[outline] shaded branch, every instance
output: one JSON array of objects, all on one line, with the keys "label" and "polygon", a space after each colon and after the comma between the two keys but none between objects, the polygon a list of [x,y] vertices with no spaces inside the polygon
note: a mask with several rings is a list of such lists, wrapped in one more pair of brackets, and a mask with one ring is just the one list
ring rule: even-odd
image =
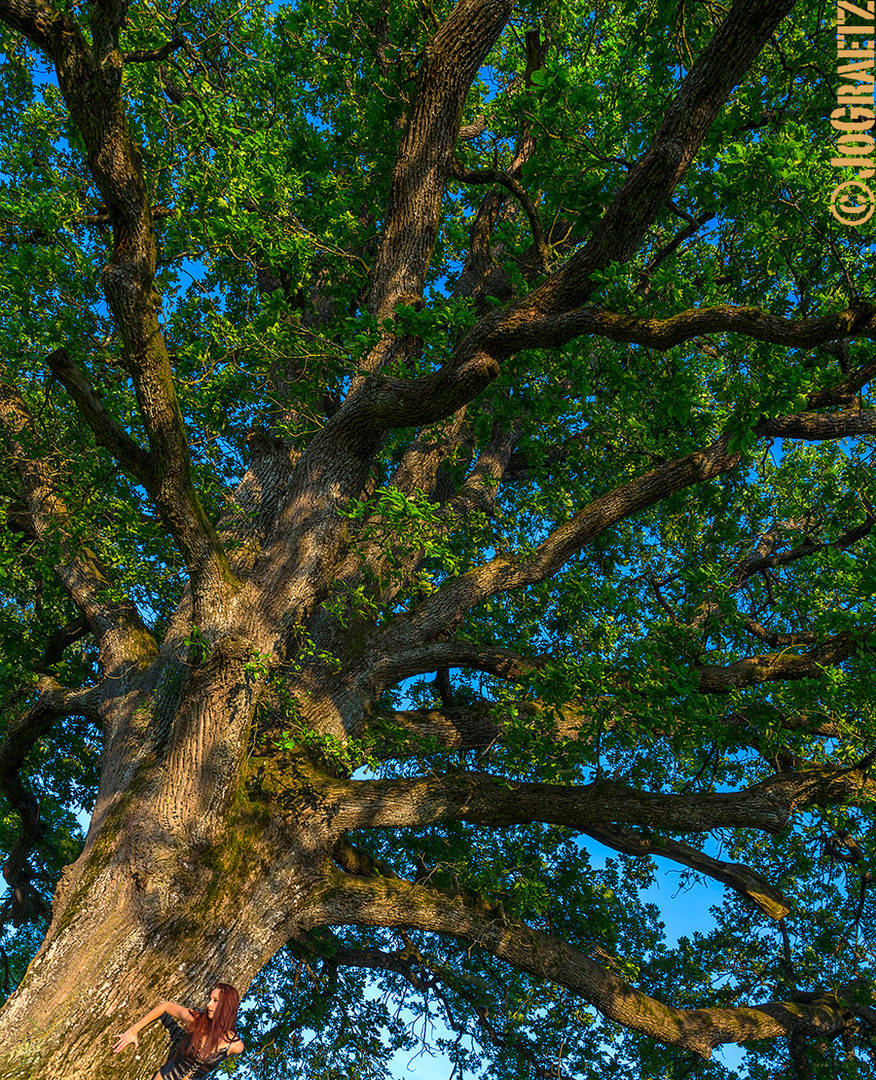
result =
[{"label": "shaded branch", "polygon": [[[423,753],[424,746],[439,744],[443,750],[486,750],[503,739],[506,729],[522,721],[559,745],[568,740],[594,740],[596,730],[611,731],[620,728],[633,733],[641,729],[654,738],[668,734],[673,728],[656,726],[652,716],[643,722],[609,701],[588,701],[588,707],[568,702],[559,716],[556,709],[531,700],[500,703],[486,701],[463,706],[389,712],[373,711],[368,718],[367,729],[376,741],[373,753],[380,759],[398,759]],[[798,714],[782,716],[771,711],[768,720],[769,726],[793,732],[801,731],[814,737],[837,738],[843,729],[829,717]],[[728,745],[759,746],[763,721],[749,712],[734,710],[721,718],[720,725],[728,735]]]},{"label": "shaded branch", "polygon": [[[222,568],[230,581],[231,574],[221,542],[201,507],[191,481],[175,476],[168,482],[168,462],[154,451],[148,453],[114,420],[84,374],[74,363],[64,348],[59,348],[46,357],[48,366],[76,404],[99,445],[107,449],[119,463],[146,491],[152,500],[162,520],[177,540],[187,564],[203,587],[213,589],[220,587],[214,576]],[[205,625],[203,614],[196,611],[194,620],[200,625]]]},{"label": "shaded branch", "polygon": [[511,456],[501,479],[503,483],[524,483],[530,481],[539,475],[541,470],[564,464],[575,455],[581,453],[592,437],[589,432],[575,435],[569,435],[563,443],[550,445],[538,451],[540,460],[536,460],[531,451],[517,449]]},{"label": "shaded branch", "polygon": [[796,647],[815,643],[816,637],[815,633],[811,631],[802,631],[791,633],[782,633],[770,631],[754,619],[749,617],[742,617],[741,624],[744,630],[752,636],[776,648]]},{"label": "shaded branch", "polygon": [[703,693],[728,693],[734,690],[769,682],[821,677],[825,668],[834,666],[864,650],[872,652],[873,645],[867,643],[872,629],[864,628],[856,633],[845,632],[834,636],[803,655],[792,654],[785,651],[766,655],[747,657],[728,665],[698,665],[696,669],[699,676],[698,690]]},{"label": "shaded branch", "polygon": [[[523,680],[537,670],[546,661],[545,657],[531,658],[495,645],[481,645],[464,640],[440,641],[412,646],[390,634],[385,636],[379,630],[361,638],[357,655],[344,664],[345,673],[343,695],[347,712],[355,700],[362,712],[387,688],[411,676],[448,668],[467,667],[509,680]],[[343,657],[344,651],[342,646],[337,653]],[[357,724],[365,724],[364,716]]]},{"label": "shaded branch", "polygon": [[[440,501],[442,470],[448,456],[448,447],[461,453],[464,445],[473,441],[470,425],[466,424],[466,410],[462,409],[435,428],[428,428],[420,432],[411,442],[391,477],[389,486],[405,494],[425,494],[435,501]],[[348,554],[334,574],[335,585],[350,589],[362,582],[366,573],[380,585],[374,596],[380,604],[388,604],[423,561],[423,553],[417,550],[410,550],[402,556],[393,551],[393,545],[379,537]],[[446,514],[446,532],[454,525],[450,514]]]},{"label": "shaded branch", "polygon": [[[655,270],[688,239],[697,233],[704,224],[713,219],[715,215],[706,210],[695,219],[686,214],[682,214],[688,222],[688,225],[657,251],[644,268],[642,275],[642,279],[636,289],[636,293],[640,295],[647,295],[650,290],[650,280]],[[670,202],[670,207],[675,209],[674,204]]]},{"label": "shaded branch", "polygon": [[506,473],[515,447],[522,433],[523,425],[519,422],[511,426],[495,423],[492,430],[490,441],[480,454],[471,471],[458,490],[448,502],[453,509],[463,513],[476,508],[487,512],[493,507],[500,484]]},{"label": "shaded branch", "polygon": [[92,431],[98,444],[106,448],[124,468],[148,489],[157,487],[149,454],[115,422],[92,387],[86,376],[72,361],[65,349],[61,348],[51,353],[46,361],[51,371],[67,391],[78,407],[81,414]]},{"label": "shaded branch", "polygon": [[418,491],[433,497],[437,493],[436,488],[441,468],[448,457],[448,447],[461,451],[464,445],[467,450],[474,441],[470,425],[466,423],[466,409],[463,407],[434,428],[427,428],[419,432],[411,441],[391,478],[391,486],[408,495]]},{"label": "shaded branch", "polygon": [[859,391],[876,376],[876,357],[866,364],[851,372],[839,383],[834,386],[815,393],[810,399],[809,405],[813,408],[819,408],[836,405],[846,405],[852,402]]},{"label": "shaded branch", "polygon": [[850,529],[832,541],[818,542],[808,540],[788,551],[765,554],[759,551],[755,552],[741,564],[737,572],[737,586],[750,577],[767,569],[779,569],[803,558],[831,549],[841,551],[847,550],[860,540],[870,535],[876,520],[873,509],[869,502],[865,502],[866,516],[864,522]]},{"label": "shaded branch", "polygon": [[[127,10],[124,2],[95,4],[90,23],[91,43],[75,23],[51,41],[50,47],[62,95],[85,146],[88,167],[114,227],[112,255],[102,271],[102,286],[124,347],[124,362],[135,388],[139,414],[148,436],[154,480],[149,493],[182,553],[192,577],[196,622],[206,628],[219,601],[233,581],[220,541],[199,500],[191,476],[191,461],[185,427],[175,391],[173,372],[158,317],[158,298],[154,285],[157,249],[151,206],[143,174],[142,157],[129,129],[123,90],[123,62],[117,38]],[[77,379],[69,361],[62,356],[57,361],[83,404],[88,395],[81,378]],[[96,418],[91,407],[84,415]],[[118,448],[118,434],[112,436]]]},{"label": "shaded branch", "polygon": [[463,667],[485,672],[509,680],[518,680],[536,671],[547,661],[548,657],[527,657],[512,650],[498,646],[461,640],[437,641],[415,646],[389,654],[384,653],[389,641],[378,632],[370,646],[371,654],[380,658],[368,668],[369,676],[382,686],[394,684],[410,676],[449,667]]},{"label": "shaded branch", "polygon": [[40,664],[44,668],[50,668],[60,662],[67,647],[88,634],[90,629],[87,619],[82,615],[75,619],[70,621],[60,628],[48,638]]},{"label": "shaded branch", "polygon": [[[519,256],[509,253],[506,245],[500,243],[494,251],[491,245],[497,222],[512,218],[515,210],[507,191],[495,186],[483,197],[469,231],[469,246],[463,266],[452,292],[453,297],[473,297],[476,311],[482,314],[488,306],[487,297],[510,299],[512,292],[511,279],[501,263],[510,254],[519,267],[524,280],[529,281],[535,273],[544,271],[544,245],[540,248],[536,245]],[[536,152],[536,142],[533,137],[531,120],[525,109],[519,121],[518,135],[513,157],[504,175],[518,181],[523,166]],[[526,61],[522,84],[532,91],[532,75],[544,65],[546,51],[539,28],[525,32],[524,43]],[[563,248],[568,237],[568,228],[559,228],[556,219],[549,230],[547,245]],[[520,88],[521,80],[518,76],[506,88],[506,93]]]},{"label": "shaded branch", "polygon": [[181,36],[176,36],[162,45],[151,50],[145,49],[123,52],[123,59],[125,63],[142,63],[165,60],[177,50],[185,45],[185,40]]},{"label": "shaded branch", "polygon": [[19,477],[32,528],[40,539],[55,535],[60,537],[63,562],[55,567],[55,571],[71,598],[87,619],[100,648],[106,671],[114,671],[135,659],[139,660],[153,656],[157,650],[156,643],[131,602],[106,599],[111,576],[100,559],[84,545],[74,541],[69,532],[70,513],[58,492],[50,465],[41,456],[42,450],[34,423],[19,391],[7,383],[0,383],[0,427],[9,457]]},{"label": "shaded branch", "polygon": [[[808,348],[853,336],[876,339],[876,305],[860,304],[829,315],[795,320],[773,315],[758,308],[727,305],[690,309],[664,319],[648,318],[620,314],[591,306],[576,309],[559,314],[536,311],[509,315],[478,345],[484,349],[500,349],[503,353],[531,347],[560,346],[579,336],[596,336],[615,341],[638,344],[662,351],[707,334],[739,333],[756,340],[798,348]],[[828,402],[816,396],[812,403],[822,407]],[[835,388],[832,393],[839,397],[844,392]]]},{"label": "shaded branch", "polygon": [[[494,251],[491,242],[498,221],[512,217],[514,210],[512,199],[504,188],[495,186],[484,196],[469,230],[469,244],[464,264],[452,292],[453,298],[472,297],[475,302],[475,310],[482,314],[488,307],[486,296],[493,296],[507,300],[512,296],[510,277],[501,265],[502,257],[509,254],[502,244]],[[505,174],[516,179],[525,163],[535,150],[534,140],[524,130],[521,134],[517,153]],[[517,262],[524,280],[529,280],[532,271],[543,268],[543,260],[534,246],[520,255],[510,256]],[[549,246],[562,246],[561,238],[566,238],[567,231],[551,229],[548,242]]]},{"label": "shaded branch", "polygon": [[[392,477],[392,486],[406,493],[423,492],[442,505],[443,525],[435,525],[432,537],[448,533],[456,523],[456,515],[469,513],[475,510],[488,511],[493,506],[503,473],[520,433],[520,424],[509,430],[495,423],[489,443],[480,453],[468,476],[455,493],[444,466],[449,459],[462,460],[474,450],[473,431],[465,421],[466,409],[462,409],[440,427],[441,439],[428,429],[413,440]],[[364,552],[351,554],[337,573],[337,579],[349,587],[361,580],[365,567],[375,579],[387,583],[380,589],[379,603],[388,604],[423,562],[422,552],[412,552],[405,558],[394,557],[392,571],[387,574],[389,553],[386,543],[372,543]]]},{"label": "shaded branch", "polygon": [[[821,552],[831,550],[844,551],[871,534],[876,518],[869,500],[864,495],[865,520],[842,534],[834,540],[817,542],[809,538],[790,550],[780,551],[781,538],[797,523],[789,522],[782,523],[760,537],[754,550],[734,567],[728,591],[732,593],[738,590],[755,575],[779,569]],[[815,644],[817,639],[813,631],[782,633],[769,630],[752,617],[742,615],[740,625],[746,632],[778,649]],[[689,625],[702,627],[712,619],[727,620],[727,614],[718,603],[708,601],[701,604]]]},{"label": "shaded branch", "polygon": [[[763,436],[811,441],[821,441],[876,434],[876,411],[868,411],[849,408],[835,413],[813,413],[807,412],[779,417],[761,422],[757,427],[757,433]],[[820,394],[813,394],[811,400],[819,398]]]},{"label": "shaded branch", "polygon": [[55,11],[41,0],[0,0],[0,19],[9,26],[23,34],[38,47],[50,52],[54,34],[63,31],[63,27],[70,22],[64,14]]},{"label": "shaded branch", "polygon": [[[97,227],[102,226],[107,226],[112,224],[112,219],[109,213],[105,212],[98,212],[98,213],[72,218],[74,225],[84,225]],[[151,211],[153,220],[162,220],[174,216],[179,212],[176,209],[163,206],[154,206]]]},{"label": "shaded branch", "polygon": [[0,790],[11,808],[18,813],[21,824],[19,835],[11,847],[2,872],[12,893],[2,912],[3,918],[19,923],[37,917],[49,919],[49,908],[32,884],[33,873],[29,859],[36,847],[46,839],[45,826],[41,818],[38,801],[20,776],[20,771],[31,751],[61,717],[80,715],[96,721],[101,688],[69,689],[63,687],[53,679],[42,677],[37,685],[38,699],[32,706],[10,721],[0,745]]},{"label": "shaded branch", "polygon": [[363,848],[349,842],[344,836],[336,841],[332,851],[332,858],[335,864],[348,874],[367,876],[397,877],[395,871],[385,863],[375,858]]},{"label": "shaded branch", "polygon": [[662,837],[656,837],[621,826],[611,825],[595,825],[581,830],[587,835],[605,845],[628,855],[639,856],[651,855],[670,859],[727,885],[774,920],[780,920],[790,913],[790,903],[783,894],[762,876],[745,865],[718,860],[682,842]]},{"label": "shaded branch", "polygon": [[506,728],[518,715],[549,728],[558,741],[580,737],[581,727],[591,719],[589,715],[568,707],[561,718],[557,719],[554,709],[548,710],[535,701],[506,702],[501,705],[486,701],[470,705],[418,710],[398,711],[390,713],[375,712],[369,717],[368,730],[373,731],[377,742],[375,752],[378,757],[389,759],[415,755],[421,751],[424,744],[439,744],[443,750],[485,750],[501,739]]},{"label": "shaded branch", "polygon": [[499,184],[511,193],[523,209],[529,221],[537,256],[543,268],[546,261],[549,251],[536,207],[523,187],[514,177],[503,170],[492,168],[471,170],[467,169],[458,161],[454,161],[449,174],[455,179],[465,184]]}]

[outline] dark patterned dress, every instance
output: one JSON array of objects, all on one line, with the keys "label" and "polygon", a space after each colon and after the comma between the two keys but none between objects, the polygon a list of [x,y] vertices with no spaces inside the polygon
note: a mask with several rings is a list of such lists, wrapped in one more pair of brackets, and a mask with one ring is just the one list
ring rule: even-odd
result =
[{"label": "dark patterned dress", "polygon": [[[196,1057],[185,1029],[166,1013],[161,1016],[161,1021],[170,1034],[172,1046],[171,1055],[167,1062],[159,1071],[162,1080],[204,1080],[211,1075],[228,1056],[228,1048],[217,1050],[209,1059],[203,1060]],[[232,1042],[237,1039],[236,1033],[232,1033]]]}]

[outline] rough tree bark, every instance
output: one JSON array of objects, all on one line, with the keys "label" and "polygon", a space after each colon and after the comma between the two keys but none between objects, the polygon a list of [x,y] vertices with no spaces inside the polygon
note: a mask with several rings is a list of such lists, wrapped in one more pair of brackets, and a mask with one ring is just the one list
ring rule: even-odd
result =
[{"label": "rough tree bark", "polygon": [[[555,980],[625,1026],[705,1057],[721,1042],[803,1035],[834,1036],[855,1020],[857,1005],[829,996],[685,1012],[652,999],[567,942],[511,918],[478,898],[391,876],[347,842],[349,832],[464,820],[497,827],[533,820],[567,825],[633,855],[655,851],[652,829],[689,834],[733,826],[779,832],[795,810],[873,797],[867,763],[840,770],[801,765],[739,792],[671,796],[600,781],[585,787],[503,783],[477,770],[415,780],[352,780],[312,751],[270,750],[270,731],[253,750],[254,720],[270,668],[300,662],[285,684],[310,732],[345,740],[366,736],[382,691],[411,675],[462,665],[513,681],[538,667],[539,659],[454,638],[463,614],[492,595],[545,580],[615,524],[689,487],[732,472],[740,461],[727,436],[624,481],[581,508],[521,559],[498,554],[381,626],[343,627],[322,607],[334,583],[362,576],[342,508],[368,490],[370,465],[387,432],[444,421],[449,450],[436,454],[414,441],[393,478],[399,490],[437,491],[442,462],[453,454],[473,453],[463,412],[520,349],[556,346],[586,334],[663,349],[706,333],[735,332],[765,342],[801,347],[876,336],[876,306],[864,304],[798,321],[747,308],[702,308],[659,320],[625,317],[590,305],[592,274],[633,254],[684,174],[723,104],[792,6],[791,0],[737,0],[687,76],[651,142],[587,243],[531,293],[482,317],[435,373],[409,380],[383,370],[408,347],[387,332],[344,401],[295,462],[279,451],[255,455],[239,497],[253,512],[213,525],[199,499],[155,294],[156,242],[143,166],[126,120],[119,35],[127,6],[117,0],[96,0],[87,36],[71,13],[34,0],[0,0],[0,16],[50,57],[113,229],[113,253],[102,274],[106,298],[125,346],[126,372],[135,385],[146,446],[119,426],[62,346],[47,361],[100,444],[142,487],[185,560],[190,585],[163,640],[157,642],[131,603],[105,599],[111,571],[62,529],[67,516],[60,485],[41,462],[37,434],[21,394],[6,380],[0,387],[0,422],[34,535],[61,535],[58,574],[99,644],[104,678],[94,687],[70,690],[43,679],[38,701],[12,724],[0,749],[0,784],[32,835],[40,826],[17,773],[29,750],[60,717],[85,715],[100,721],[104,740],[100,787],[84,851],[58,884],[48,933],[22,984],[0,1013],[0,1078],[150,1079],[162,1055],[157,1034],[144,1041],[138,1059],[112,1060],[110,1039],[161,996],[186,1000],[219,978],[245,988],[280,947],[316,929],[344,925],[414,928],[455,936],[541,978]],[[482,182],[454,166],[453,153],[467,90],[511,14],[511,2],[458,0],[422,58],[413,106],[399,147],[382,239],[371,273],[367,306],[380,318],[420,296],[437,235],[442,194],[450,177]],[[773,680],[810,677],[867,644],[867,627],[790,655],[785,647],[696,672],[701,692],[719,694]],[[752,434],[817,440],[876,433],[876,413],[851,406],[873,365],[811,395],[806,410],[760,422]],[[503,737],[501,721],[474,706],[395,715],[396,730],[454,747],[484,747]],[[777,920],[789,912],[780,890],[753,871],[664,838],[660,853],[721,881]],[[489,506],[497,480],[526,466],[512,460],[516,435],[499,429],[448,504]],[[509,173],[505,195],[489,194],[492,223],[523,190]],[[303,627],[318,647],[341,659],[341,670],[299,650]],[[382,556],[378,545],[367,554],[377,574]],[[379,953],[359,957],[363,966],[380,966]],[[566,722],[573,733],[582,720],[572,709]],[[405,756],[397,739],[385,756]]]}]

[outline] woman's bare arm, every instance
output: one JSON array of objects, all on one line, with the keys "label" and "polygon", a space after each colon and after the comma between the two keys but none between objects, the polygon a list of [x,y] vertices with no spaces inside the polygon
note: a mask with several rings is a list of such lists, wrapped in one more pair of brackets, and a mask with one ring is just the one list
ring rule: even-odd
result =
[{"label": "woman's bare arm", "polygon": [[183,1006],[171,1001],[163,1001],[125,1031],[119,1038],[113,1050],[114,1054],[124,1050],[128,1045],[133,1045],[136,1049],[139,1045],[138,1035],[141,1030],[159,1018],[166,1012],[186,1026],[192,1023],[193,1016],[190,1010]]}]

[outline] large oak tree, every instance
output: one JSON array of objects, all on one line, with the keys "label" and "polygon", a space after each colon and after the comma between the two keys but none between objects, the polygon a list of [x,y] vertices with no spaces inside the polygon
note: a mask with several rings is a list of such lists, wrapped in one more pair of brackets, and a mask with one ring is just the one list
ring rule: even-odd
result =
[{"label": "large oak tree", "polygon": [[[831,217],[836,10],[784,0],[520,3],[509,0],[305,0],[280,8],[215,0],[0,0],[5,50],[0,186],[4,263],[0,388],[3,736],[0,748],[7,992],[19,983],[0,1014],[0,1078],[150,1078],[162,1054],[157,1033],[139,1058],[112,1059],[110,1037],[165,996],[196,1004],[214,979],[253,988],[258,1075],[380,1076],[387,1052],[411,1040],[398,1004],[442,1008],[458,1070],[538,1076],[720,1076],[711,1051],[725,1043],[752,1043],[751,1077],[871,1075],[874,778],[872,407],[876,305],[867,298],[868,234]],[[667,947],[648,889],[658,864],[722,883],[715,928]],[[92,810],[87,837],[77,846],[76,805]],[[597,842],[620,854],[593,863]]]}]

